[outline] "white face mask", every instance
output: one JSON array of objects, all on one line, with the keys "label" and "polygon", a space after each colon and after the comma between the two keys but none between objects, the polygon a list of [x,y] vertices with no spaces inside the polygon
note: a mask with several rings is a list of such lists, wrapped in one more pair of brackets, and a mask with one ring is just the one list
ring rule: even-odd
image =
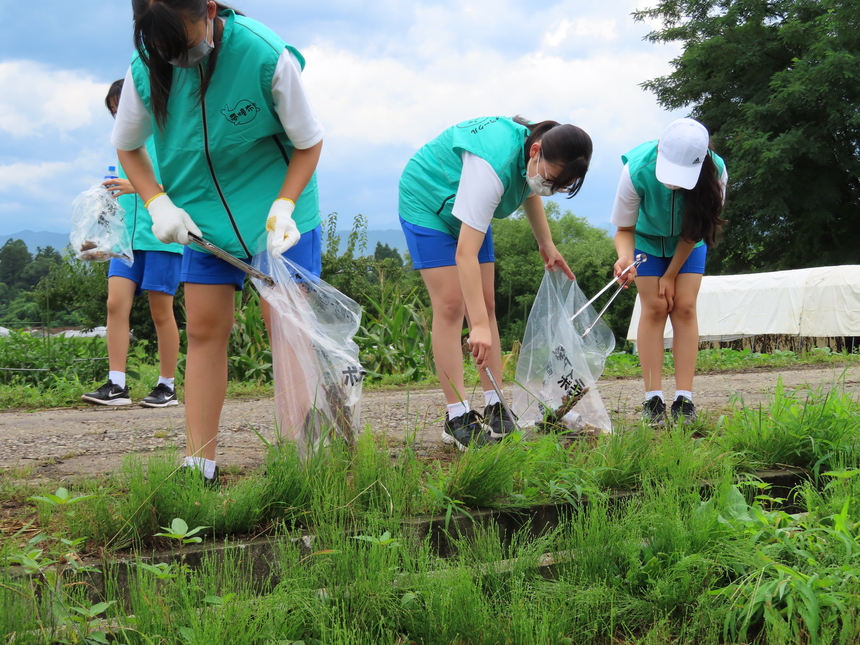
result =
[{"label": "white face mask", "polygon": [[[551,196],[555,192],[549,183],[537,170],[535,176],[527,176],[527,182],[532,193],[541,196]],[[544,164],[544,170],[545,168],[545,162]]]},{"label": "white face mask", "polygon": [[191,68],[197,65],[209,55],[215,46],[209,42],[210,38],[210,31],[214,31],[213,21],[209,20],[207,26],[207,31],[202,41],[193,47],[189,48],[184,57],[170,60],[170,64],[176,67],[185,68]]},{"label": "white face mask", "polygon": [[669,184],[664,184],[665,187],[672,191],[679,190],[681,187],[675,185]]}]

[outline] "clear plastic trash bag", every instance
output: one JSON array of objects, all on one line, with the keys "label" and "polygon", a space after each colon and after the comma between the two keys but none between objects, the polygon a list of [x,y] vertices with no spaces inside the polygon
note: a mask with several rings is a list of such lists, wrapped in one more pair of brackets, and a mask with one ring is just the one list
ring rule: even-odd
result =
[{"label": "clear plastic trash bag", "polygon": [[118,202],[103,185],[97,184],[80,194],[72,203],[72,212],[70,244],[78,260],[104,262],[116,258],[130,266],[134,263],[131,240],[124,221],[125,212]]},{"label": "clear plastic trash bag", "polygon": [[591,305],[571,323],[570,318],[588,301],[575,280],[571,281],[561,272],[546,271],[530,313],[517,365],[512,408],[523,428],[534,427],[536,431],[565,432],[575,434],[595,434],[612,433],[611,422],[596,386],[605,366],[606,359],[615,347],[614,334],[601,319],[583,338],[584,333],[598,316]]},{"label": "clear plastic trash bag", "polygon": [[275,414],[279,437],[295,441],[301,454],[317,449],[338,436],[351,446],[360,428],[360,401],[365,373],[359,361],[359,348],[352,339],[359,328],[362,310],[357,303],[320,279],[308,274],[304,269],[282,257],[275,259],[265,252],[254,257],[254,266],[274,279],[276,286],[270,287],[256,279],[252,280],[260,294],[271,305],[271,336],[275,397]]}]

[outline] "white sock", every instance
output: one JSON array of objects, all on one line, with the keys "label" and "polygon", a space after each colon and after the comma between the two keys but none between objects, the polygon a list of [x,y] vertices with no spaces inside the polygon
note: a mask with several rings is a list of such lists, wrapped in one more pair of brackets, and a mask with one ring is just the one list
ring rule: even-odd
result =
[{"label": "white sock", "polygon": [[500,403],[500,399],[498,395],[494,389],[490,391],[484,391],[485,406],[488,406]]},{"label": "white sock", "polygon": [[204,477],[208,479],[214,478],[216,463],[216,461],[210,460],[201,457],[185,456],[184,465],[191,468],[195,468],[203,472]]},{"label": "white sock", "polygon": [[690,401],[692,402],[692,392],[690,391],[676,390],[675,395],[676,400],[680,397],[684,397]]},{"label": "white sock", "polygon": [[126,383],[126,373],[117,371],[109,371],[109,380],[120,387],[125,389]]},{"label": "white sock", "polygon": [[656,391],[649,391],[645,393],[645,398],[646,402],[655,396],[659,396],[660,400],[665,402],[664,396],[662,390]]},{"label": "white sock", "polygon": [[172,390],[175,390],[174,383],[175,378],[170,378],[159,376],[158,384],[163,384],[167,386]]},{"label": "white sock", "polygon": [[459,403],[451,404],[447,405],[447,411],[448,419],[450,420],[464,415],[470,411],[470,407],[464,402],[457,402]]}]

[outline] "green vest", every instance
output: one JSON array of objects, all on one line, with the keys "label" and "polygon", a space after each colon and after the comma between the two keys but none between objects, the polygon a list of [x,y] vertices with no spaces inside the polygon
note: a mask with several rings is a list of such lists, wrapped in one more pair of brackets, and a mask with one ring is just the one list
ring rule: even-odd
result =
[{"label": "green vest", "polygon": [[[305,66],[301,54],[260,23],[226,10],[218,14],[226,18],[216,68],[202,105],[198,100],[200,84],[207,60],[191,69],[174,67],[166,122],[163,130],[153,121],[154,138],[164,189],[174,203],[188,212],[207,240],[238,257],[249,257],[264,248],[268,212],[282,185],[294,147],[286,135],[274,108],[271,88],[273,75],[280,56],[286,47]],[[297,202],[293,217],[301,234],[311,230],[320,224],[317,182],[315,174]],[[147,109],[151,112],[149,74],[139,55],[134,54],[131,69],[135,85]]]},{"label": "green vest", "polygon": [[[636,225],[635,238],[636,248],[655,256],[664,257],[673,256],[680,238],[681,226],[684,210],[683,190],[671,190],[657,180],[655,173],[658,141],[654,140],[642,144],[622,156],[622,160],[628,167],[633,185],[640,198],[639,213]],[[710,150],[709,153],[716,164],[719,175],[723,173],[725,166],[723,159]],[[700,246],[705,243],[700,240],[695,246]]]},{"label": "green vest", "polygon": [[[123,195],[118,198],[118,202],[125,212],[125,223],[132,245],[132,249],[136,251],[157,251],[179,253],[183,253],[183,246],[179,244],[164,244],[157,239],[152,232],[152,220],[140,197],[136,193],[131,195]],[[156,180],[160,183],[160,175],[152,137],[145,143],[155,172]],[[121,165],[118,164],[118,173],[121,178],[128,179]]]},{"label": "green vest", "polygon": [[484,117],[463,122],[449,128],[433,140],[422,147],[407,163],[400,180],[399,213],[406,222],[459,236],[461,222],[451,214],[462,171],[462,152],[469,152],[488,162],[501,180],[504,190],[502,198],[492,217],[500,219],[508,217],[520,206],[529,193],[526,180],[525,142],[529,134],[529,129],[506,117]]}]

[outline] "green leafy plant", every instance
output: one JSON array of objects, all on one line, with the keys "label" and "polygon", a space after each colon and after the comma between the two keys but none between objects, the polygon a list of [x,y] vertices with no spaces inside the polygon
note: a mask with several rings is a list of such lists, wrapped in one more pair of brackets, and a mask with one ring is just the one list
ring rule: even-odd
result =
[{"label": "green leafy plant", "polygon": [[365,299],[368,305],[361,330],[355,339],[360,346],[362,363],[371,378],[378,378],[385,375],[398,375],[406,380],[420,380],[433,373],[432,351],[427,323],[428,318],[418,297],[416,288],[410,288],[389,277],[383,269],[376,271],[376,289],[365,291]]},{"label": "green leafy plant", "polygon": [[169,527],[162,527],[164,532],[154,534],[159,537],[164,537],[178,541],[182,545],[202,542],[202,538],[195,535],[207,527],[199,526],[190,530],[188,525],[182,518],[174,518]]}]

